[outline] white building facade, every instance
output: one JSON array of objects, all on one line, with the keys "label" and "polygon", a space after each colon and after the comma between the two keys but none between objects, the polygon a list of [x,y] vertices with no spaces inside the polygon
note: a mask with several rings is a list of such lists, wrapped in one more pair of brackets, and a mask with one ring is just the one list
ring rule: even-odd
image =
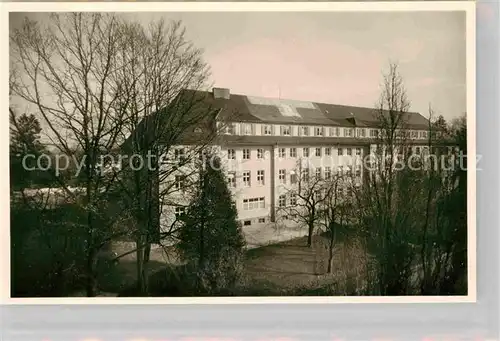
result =
[{"label": "white building facade", "polygon": [[[213,145],[222,162],[244,231],[254,226],[268,226],[276,221],[276,212],[278,207],[290,204],[291,198],[287,197],[287,188],[296,181],[298,164],[302,164],[314,175],[326,178],[338,173],[351,172],[361,184],[365,175],[363,168],[363,158],[374,151],[374,140],[379,131],[378,122],[373,109],[300,101],[260,98],[241,95],[232,95],[228,89],[215,88],[212,93],[206,93],[207,104],[219,109],[215,124],[219,133]],[[408,113],[406,136],[412,143],[414,152],[418,154],[424,152],[428,139],[428,120],[418,113]],[[185,211],[185,207],[189,205],[190,196],[183,192],[176,194],[176,199],[166,203],[160,203],[163,225],[167,225]],[[171,152],[178,156],[189,153],[190,146],[180,146]]]}]

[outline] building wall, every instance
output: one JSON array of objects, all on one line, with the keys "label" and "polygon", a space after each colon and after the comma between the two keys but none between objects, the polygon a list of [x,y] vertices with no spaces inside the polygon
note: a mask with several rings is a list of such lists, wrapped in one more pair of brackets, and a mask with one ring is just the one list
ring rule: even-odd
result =
[{"label": "building wall", "polygon": [[[234,174],[236,183],[235,187],[230,187],[238,213],[238,217],[244,224],[244,230],[250,228],[247,223],[251,224],[253,230],[272,229],[271,224],[276,221],[274,214],[278,205],[280,195],[286,194],[290,188],[291,173],[298,170],[299,166],[310,168],[310,176],[316,175],[316,169],[321,168],[321,176],[324,177],[326,168],[330,168],[332,176],[339,172],[346,172],[348,168],[355,174],[359,168],[359,183],[369,176],[363,166],[364,157],[375,152],[375,144],[369,140],[372,129],[367,128],[363,130],[348,128],[334,128],[324,127],[323,136],[337,136],[341,137],[352,136],[361,141],[366,138],[366,144],[332,144],[326,141],[324,145],[308,145],[300,144],[300,137],[303,133],[301,129],[304,126],[290,125],[290,139],[296,139],[297,143],[284,146],[276,145],[265,145],[261,146],[241,145],[217,146],[213,147],[214,152],[221,158],[223,170],[229,178]],[[186,191],[172,194],[168,203],[161,203],[162,209],[161,220],[164,226],[169,226],[175,219],[175,205],[188,205],[191,198]],[[262,136],[266,126],[271,126],[271,135],[281,135],[282,125],[272,124],[234,124],[234,135],[251,135]],[[417,134],[414,140],[413,152],[423,151],[426,140],[422,135]],[[249,204],[245,205],[244,200],[264,198],[264,205],[248,209]],[[246,187],[243,178],[245,172],[250,172],[250,185]],[[315,126],[308,126],[307,136],[315,136]],[[264,171],[264,184],[258,183],[258,171]],[[281,183],[279,176],[281,170],[285,170],[285,184]],[[250,156],[247,160],[244,156],[244,150],[249,150]],[[320,148],[320,156],[316,156],[316,148]],[[309,150],[308,156],[304,156],[304,148]],[[258,158],[258,150],[262,151],[262,158]],[[295,149],[295,156],[291,156],[291,149]],[[166,182],[174,180],[174,173]],[[327,147],[330,151],[329,155],[324,151]],[[183,146],[188,150],[189,146]],[[340,156],[339,150],[343,151]]]},{"label": "building wall", "polygon": [[[256,219],[270,216],[271,198],[271,161],[271,147],[262,146],[257,148],[250,146],[239,146],[221,149],[221,158],[226,165],[225,169],[227,173],[234,172],[236,176],[236,188],[231,188],[238,212],[238,216],[242,220]],[[244,210],[243,200],[248,199],[259,198],[264,197],[265,207],[251,210]],[[250,187],[244,186],[243,176],[244,172],[250,172]],[[257,177],[258,171],[264,171],[264,185],[258,184]],[[228,149],[235,150],[235,160],[228,159]],[[243,159],[243,150],[250,150],[250,159]],[[261,159],[257,157],[258,149],[262,149],[263,155]]]}]

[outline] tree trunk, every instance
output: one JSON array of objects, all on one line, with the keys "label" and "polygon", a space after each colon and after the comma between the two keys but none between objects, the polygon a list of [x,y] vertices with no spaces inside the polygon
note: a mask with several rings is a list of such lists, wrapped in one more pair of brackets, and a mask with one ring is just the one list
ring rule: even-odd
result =
[{"label": "tree trunk", "polygon": [[136,244],[137,252],[136,262],[137,264],[137,284],[138,296],[143,296],[147,295],[148,288],[147,287],[147,277],[145,263],[145,248],[144,243],[145,245],[145,239],[143,234],[139,234]]},{"label": "tree trunk", "polygon": [[327,272],[331,274],[333,271],[333,257],[334,253],[335,237],[335,230],[334,223],[332,223],[330,227],[330,237],[329,254],[328,267]]},{"label": "tree trunk", "polygon": [[312,238],[314,229],[314,225],[313,223],[309,223],[308,228],[308,232],[307,245],[308,247],[312,247]]},{"label": "tree trunk", "polygon": [[[97,294],[97,283],[96,272],[97,254],[98,250],[96,249],[94,231],[94,222],[93,215],[91,209],[87,213],[87,245],[86,280],[86,293],[87,297],[95,297]],[[90,181],[87,184],[87,203],[91,202],[88,198],[89,198],[90,188]]]},{"label": "tree trunk", "polygon": [[97,294],[97,280],[95,272],[95,269],[97,254],[93,247],[90,247],[87,258],[86,271],[86,293],[87,297],[95,297]]},{"label": "tree trunk", "polygon": [[145,247],[144,262],[146,264],[150,261],[151,251],[151,243],[152,242],[148,241]]}]

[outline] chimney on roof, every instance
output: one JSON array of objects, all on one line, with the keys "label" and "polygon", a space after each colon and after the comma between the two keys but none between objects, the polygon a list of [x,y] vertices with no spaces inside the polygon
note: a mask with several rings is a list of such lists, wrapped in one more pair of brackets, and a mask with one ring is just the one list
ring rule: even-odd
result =
[{"label": "chimney on roof", "polygon": [[213,95],[214,99],[229,99],[230,97],[230,90],[226,88],[218,88],[214,87],[213,90]]}]

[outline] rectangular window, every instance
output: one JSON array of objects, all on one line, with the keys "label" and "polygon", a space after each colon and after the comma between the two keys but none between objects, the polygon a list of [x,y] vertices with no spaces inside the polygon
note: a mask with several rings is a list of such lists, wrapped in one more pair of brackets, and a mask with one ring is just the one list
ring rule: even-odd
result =
[{"label": "rectangular window", "polygon": [[263,128],[263,135],[272,135],[272,126],[270,125],[264,125]]},{"label": "rectangular window", "polygon": [[338,148],[338,155],[341,156],[343,155],[343,149],[342,148]]},{"label": "rectangular window", "polygon": [[315,156],[320,157],[321,157],[321,148],[315,148]]},{"label": "rectangular window", "polygon": [[264,157],[264,150],[259,148],[258,150],[257,148],[257,158],[259,159],[263,159]]},{"label": "rectangular window", "polygon": [[307,168],[305,169],[303,169],[302,173],[302,177],[303,181],[308,181],[309,179],[309,169]]},{"label": "rectangular window", "polygon": [[264,170],[258,170],[257,173],[257,183],[260,185],[264,185]]},{"label": "rectangular window", "polygon": [[242,134],[245,135],[252,135],[253,131],[252,126],[252,124],[247,123],[243,123],[242,126]]},{"label": "rectangular window", "polygon": [[374,137],[373,138],[377,137],[378,133],[377,135],[377,130],[375,129],[371,129],[370,132],[370,137]]},{"label": "rectangular window", "polygon": [[309,157],[309,148],[303,148],[303,157]]},{"label": "rectangular window", "polygon": [[300,135],[303,136],[309,136],[309,127],[307,126],[303,126],[301,127],[300,128]]},{"label": "rectangular window", "polygon": [[352,148],[346,148],[346,154],[349,156],[353,155],[352,154]]},{"label": "rectangular window", "polygon": [[360,137],[365,137],[366,135],[365,129],[363,128],[359,128],[361,129],[357,129],[357,136]]},{"label": "rectangular window", "polygon": [[289,154],[291,158],[293,158],[297,157],[297,152],[296,148],[290,148],[289,152],[290,150],[290,153]]},{"label": "rectangular window", "polygon": [[224,133],[230,135],[231,135],[235,134],[236,129],[235,128],[235,124],[233,123],[229,123],[224,126]]},{"label": "rectangular window", "polygon": [[315,175],[316,173],[316,178],[319,179],[321,179],[322,175],[322,169],[320,168],[316,168]]},{"label": "rectangular window", "polygon": [[285,158],[286,154],[286,152],[285,148],[279,148],[279,158]]},{"label": "rectangular window", "polygon": [[292,184],[296,184],[297,182],[297,175],[293,172],[291,172],[290,175],[290,183]]},{"label": "rectangular window", "polygon": [[336,128],[335,129],[335,135],[338,137],[340,137],[340,128],[338,127]]},{"label": "rectangular window", "polygon": [[243,224],[245,226],[251,226],[251,220],[245,220]]},{"label": "rectangular window", "polygon": [[279,172],[279,181],[281,184],[285,184],[286,182],[286,170],[284,169],[280,169]]},{"label": "rectangular window", "polygon": [[251,172],[249,171],[244,171],[243,174],[243,182],[245,187],[250,187],[251,183]]},{"label": "rectangular window", "polygon": [[323,127],[315,127],[315,136],[322,136],[324,135],[324,131]]},{"label": "rectangular window", "polygon": [[336,136],[335,132],[336,133],[335,127],[330,127],[329,130],[329,136],[332,137]]},{"label": "rectangular window", "polygon": [[176,190],[180,190],[184,188],[184,177],[179,175],[175,175],[175,178],[174,187]]},{"label": "rectangular window", "polygon": [[356,155],[361,155],[361,148],[356,148]]},{"label": "rectangular window", "polygon": [[261,208],[265,208],[265,198],[263,197],[259,197],[261,198],[257,198],[243,199],[243,209],[246,210],[255,210]]},{"label": "rectangular window", "polygon": [[245,160],[249,160],[250,158],[250,149],[243,149],[243,159]]},{"label": "rectangular window", "polygon": [[286,205],[286,196],[284,195],[280,195],[279,197],[279,201],[278,203],[279,207],[285,207]]},{"label": "rectangular window", "polygon": [[421,152],[420,147],[416,147],[416,154],[420,154]]},{"label": "rectangular window", "polygon": [[325,167],[325,178],[326,180],[330,180],[331,178],[331,167]]},{"label": "rectangular window", "polygon": [[361,175],[361,168],[359,165],[356,169],[356,177],[360,177]]},{"label": "rectangular window", "polygon": [[315,202],[316,201],[320,201],[321,199],[321,192],[318,190],[317,189],[314,193]]},{"label": "rectangular window", "polygon": [[185,149],[183,148],[178,148],[174,149],[174,159],[177,161],[183,161],[185,158]]},{"label": "rectangular window", "polygon": [[281,135],[284,136],[290,136],[291,132],[291,127],[289,126],[282,126],[280,127],[281,133]]},{"label": "rectangular window", "polygon": [[228,159],[233,160],[235,159],[235,150],[233,149],[228,149]]},{"label": "rectangular window", "polygon": [[352,137],[352,129],[350,128],[344,128],[344,136],[347,137]]},{"label": "rectangular window", "polygon": [[266,218],[259,218],[258,221],[260,223],[265,223],[266,222]]},{"label": "rectangular window", "polygon": [[204,159],[206,155],[206,151],[198,151],[198,158],[200,161],[204,160]]},{"label": "rectangular window", "polygon": [[411,133],[411,137],[414,138],[418,138],[418,131],[412,131]]},{"label": "rectangular window", "polygon": [[234,188],[236,188],[236,176],[235,172],[229,172],[228,175],[228,183],[229,187]]},{"label": "rectangular window", "polygon": [[175,208],[175,215],[176,219],[180,219],[185,213],[185,207],[177,206]]},{"label": "rectangular window", "polygon": [[295,193],[291,193],[293,194],[290,194],[290,205],[293,206],[297,205],[297,195]]},{"label": "rectangular window", "polygon": [[325,154],[326,156],[330,156],[331,154],[331,148],[329,147],[325,147]]}]

